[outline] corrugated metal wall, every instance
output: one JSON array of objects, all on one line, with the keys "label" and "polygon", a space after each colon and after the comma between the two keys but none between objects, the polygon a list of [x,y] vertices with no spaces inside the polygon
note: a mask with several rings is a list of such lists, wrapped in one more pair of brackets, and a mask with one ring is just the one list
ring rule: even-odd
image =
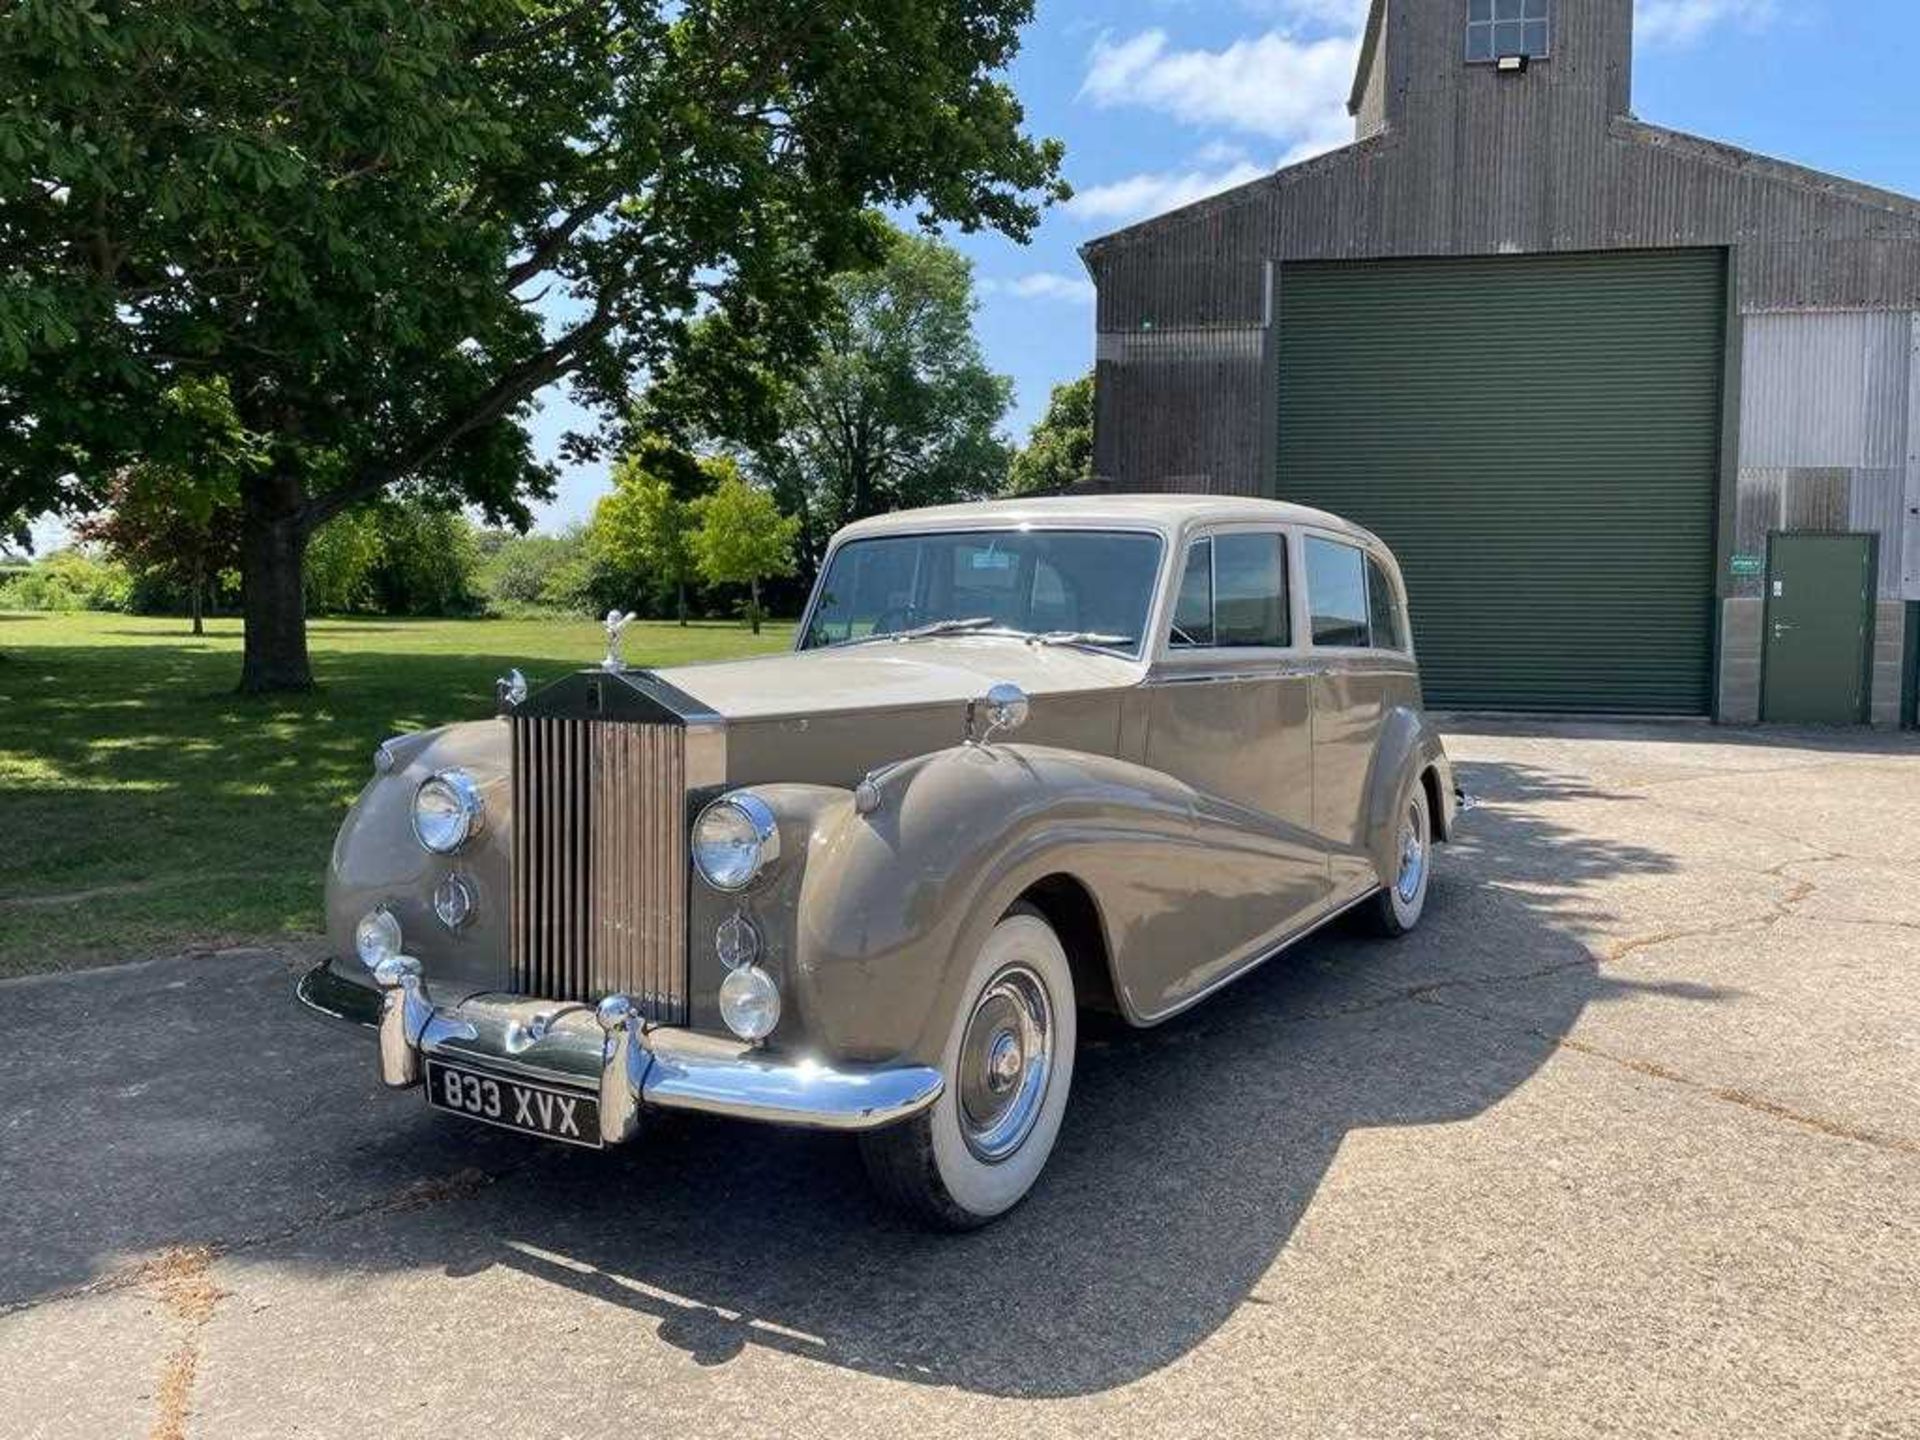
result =
[{"label": "corrugated metal wall", "polygon": [[[1880,597],[1920,599],[1920,433],[1920,311],[1777,312],[1747,316],[1743,323],[1739,485],[1734,536],[1736,553],[1764,557],[1767,533],[1781,529],[1870,531],[1880,535]],[[1763,576],[1752,574],[1731,577],[1732,595],[1757,599],[1763,592]]]}]

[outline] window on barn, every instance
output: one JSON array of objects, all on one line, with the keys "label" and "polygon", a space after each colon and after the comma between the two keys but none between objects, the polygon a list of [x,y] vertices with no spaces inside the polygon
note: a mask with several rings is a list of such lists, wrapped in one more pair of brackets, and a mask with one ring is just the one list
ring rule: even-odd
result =
[{"label": "window on barn", "polygon": [[1467,61],[1492,63],[1504,57],[1524,56],[1530,59],[1545,59],[1550,53],[1551,29],[1550,0],[1468,0]]}]

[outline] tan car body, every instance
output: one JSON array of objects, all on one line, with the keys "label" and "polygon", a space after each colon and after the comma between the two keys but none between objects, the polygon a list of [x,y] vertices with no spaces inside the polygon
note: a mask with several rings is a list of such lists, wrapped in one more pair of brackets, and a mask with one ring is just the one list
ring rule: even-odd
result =
[{"label": "tan car body", "polygon": [[[1285,649],[1172,651],[1166,639],[1185,548],[1198,537],[1244,528],[1284,531],[1298,578],[1303,537],[1316,533],[1366,549],[1400,585],[1393,559],[1374,537],[1327,514],[1268,502],[1142,496],[959,507],[867,521],[836,537],[835,548],[875,534],[1027,527],[1141,530],[1163,541],[1149,642],[1137,659],[988,635],[887,642],[636,674],[630,682],[676,707],[711,740],[702,796],[750,786],[777,814],[782,858],[744,897],[724,895],[690,874],[686,902],[691,1030],[732,1042],[718,1016],[715,927],[739,905],[753,918],[785,1003],[766,1052],[864,1064],[938,1065],[970,957],[1005,912],[1023,898],[1038,905],[1068,945],[1082,999],[1106,1003],[1139,1026],[1179,1012],[1394,879],[1396,828],[1415,786],[1425,786],[1437,839],[1454,826],[1455,786],[1439,737],[1422,713],[1417,665],[1408,651],[1317,649],[1310,644],[1303,583],[1292,584],[1294,645]],[[370,783],[340,832],[328,878],[328,920],[342,975],[353,980],[353,925],[375,904],[395,909],[436,1000],[509,989],[504,914],[512,825],[506,723],[494,719],[389,741],[393,769]],[[456,860],[427,855],[410,834],[410,804],[420,781],[453,765],[473,774],[486,795],[486,831]],[[969,704],[1003,681],[1031,697],[1030,721],[1016,733],[979,744],[967,740]],[[483,900],[476,922],[454,935],[432,921],[432,886],[455,868],[473,879]],[[879,803],[863,814],[854,790],[869,775]]]}]

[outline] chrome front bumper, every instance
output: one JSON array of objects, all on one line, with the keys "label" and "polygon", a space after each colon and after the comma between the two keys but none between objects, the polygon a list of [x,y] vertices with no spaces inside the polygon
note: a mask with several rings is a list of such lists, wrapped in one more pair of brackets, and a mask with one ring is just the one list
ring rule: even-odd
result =
[{"label": "chrome front bumper", "polygon": [[475,995],[445,1006],[433,1004],[416,962],[388,962],[377,990],[341,976],[329,960],[307,973],[296,987],[299,1000],[321,1015],[366,1027],[378,1035],[382,1081],[393,1088],[420,1084],[424,1057],[434,1057],[598,1097],[602,1142],[616,1145],[636,1136],[644,1107],[689,1110],[791,1126],[848,1131],[876,1129],[908,1118],[934,1103],[944,1087],[939,1071],[925,1067],[832,1067],[813,1060],[780,1058],[742,1044],[643,1022],[623,997],[609,997],[596,1008],[509,995]]}]

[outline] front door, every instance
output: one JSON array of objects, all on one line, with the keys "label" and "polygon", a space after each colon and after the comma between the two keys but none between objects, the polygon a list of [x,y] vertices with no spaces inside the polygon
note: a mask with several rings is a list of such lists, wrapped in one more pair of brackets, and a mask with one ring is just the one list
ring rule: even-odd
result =
[{"label": "front door", "polygon": [[1868,681],[1875,581],[1875,537],[1869,534],[1773,534],[1769,542],[1762,718],[1772,723],[1859,724],[1867,719]]}]

